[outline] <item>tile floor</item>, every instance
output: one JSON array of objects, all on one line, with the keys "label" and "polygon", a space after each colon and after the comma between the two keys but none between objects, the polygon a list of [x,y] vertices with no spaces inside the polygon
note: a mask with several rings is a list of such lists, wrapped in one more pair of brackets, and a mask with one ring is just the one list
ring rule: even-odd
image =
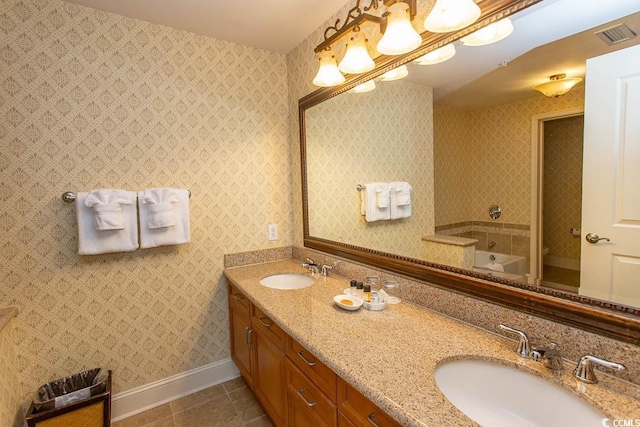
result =
[{"label": "tile floor", "polygon": [[242,378],[241,377],[182,398],[145,412],[112,424],[112,427],[267,427],[273,426],[269,420]]},{"label": "tile floor", "polygon": [[580,271],[567,269],[545,265],[543,265],[543,285],[551,287],[555,287],[572,292],[577,292],[580,285]]}]

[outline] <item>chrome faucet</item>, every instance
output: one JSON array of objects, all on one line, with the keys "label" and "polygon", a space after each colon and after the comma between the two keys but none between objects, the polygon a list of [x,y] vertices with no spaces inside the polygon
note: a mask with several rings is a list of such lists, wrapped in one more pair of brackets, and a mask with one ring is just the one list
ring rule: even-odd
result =
[{"label": "chrome faucet", "polygon": [[520,339],[515,351],[519,356],[528,358],[531,354],[530,344],[527,335],[523,332],[519,330],[513,329],[502,324],[498,326],[499,329],[519,335]]},{"label": "chrome faucet", "polygon": [[341,262],[342,261],[338,260],[331,265],[329,265],[323,264],[321,268],[321,272],[320,274],[325,277],[328,277],[329,275],[329,270],[330,270],[336,267],[337,264]]},{"label": "chrome faucet", "polygon": [[308,268],[308,270],[312,273],[317,273],[319,272],[318,268],[318,264],[315,263],[312,259],[308,258],[306,258],[307,263],[301,263],[301,266],[304,268]]},{"label": "chrome faucet", "polygon": [[563,369],[563,362],[562,357],[560,353],[557,349],[557,343],[552,343],[548,346],[539,348],[531,350],[531,358],[535,361],[540,362],[546,367],[554,371],[558,371]]},{"label": "chrome faucet", "polygon": [[620,370],[627,369],[623,364],[616,363],[591,355],[585,355],[580,360],[573,373],[574,376],[584,382],[594,384],[598,382],[598,380],[593,369],[593,363],[610,368]]}]

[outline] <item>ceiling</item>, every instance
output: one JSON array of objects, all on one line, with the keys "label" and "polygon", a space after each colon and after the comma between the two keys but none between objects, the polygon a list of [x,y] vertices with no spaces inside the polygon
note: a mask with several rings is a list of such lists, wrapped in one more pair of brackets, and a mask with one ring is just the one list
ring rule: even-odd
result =
[{"label": "ceiling", "polygon": [[253,0],[76,0],[64,0],[70,3],[86,6],[100,10],[212,37],[218,39],[281,53],[288,53],[319,27],[343,6],[354,0],[271,0],[265,1]]}]

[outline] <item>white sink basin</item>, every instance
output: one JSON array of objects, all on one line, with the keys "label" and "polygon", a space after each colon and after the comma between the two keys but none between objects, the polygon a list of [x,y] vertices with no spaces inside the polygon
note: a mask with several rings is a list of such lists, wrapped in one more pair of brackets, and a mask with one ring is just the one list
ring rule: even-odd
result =
[{"label": "white sink basin", "polygon": [[308,287],[315,283],[315,279],[308,275],[292,273],[285,274],[278,274],[267,277],[259,281],[263,286],[275,289],[281,289],[285,290],[300,289]]},{"label": "white sink basin", "polygon": [[599,427],[604,416],[587,403],[564,389],[541,378],[513,367],[479,360],[456,360],[440,364],[435,371],[435,378],[437,385],[450,402],[473,420],[485,427],[542,426],[548,427],[589,426]]}]

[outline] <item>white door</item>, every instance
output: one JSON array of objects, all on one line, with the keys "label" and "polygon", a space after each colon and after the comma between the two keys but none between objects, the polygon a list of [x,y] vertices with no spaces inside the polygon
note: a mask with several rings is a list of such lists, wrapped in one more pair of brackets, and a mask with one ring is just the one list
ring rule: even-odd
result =
[{"label": "white door", "polygon": [[[587,60],[585,112],[581,263],[581,281],[580,294],[633,306],[640,307],[640,45]],[[590,244],[586,239],[588,232],[609,239]]]}]

